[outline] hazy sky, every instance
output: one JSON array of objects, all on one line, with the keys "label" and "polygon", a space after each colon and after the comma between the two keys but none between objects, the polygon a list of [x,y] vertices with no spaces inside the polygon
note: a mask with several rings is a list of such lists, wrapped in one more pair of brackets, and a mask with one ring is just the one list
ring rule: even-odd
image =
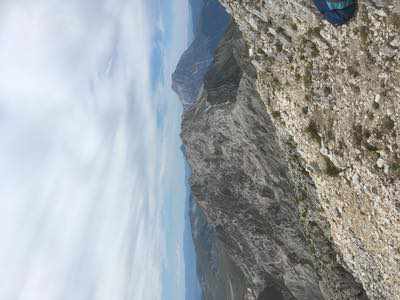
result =
[{"label": "hazy sky", "polygon": [[170,87],[170,76],[181,53],[187,45],[189,16],[187,0],[1,0],[0,6],[0,300],[54,300],[185,299],[185,277],[182,244],[183,239],[185,199],[184,162],[180,149],[179,131],[181,107]]}]

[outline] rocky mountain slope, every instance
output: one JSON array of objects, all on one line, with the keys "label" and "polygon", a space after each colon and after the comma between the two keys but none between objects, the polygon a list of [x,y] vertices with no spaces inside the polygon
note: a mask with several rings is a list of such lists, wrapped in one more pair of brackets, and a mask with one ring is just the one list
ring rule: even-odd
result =
[{"label": "rocky mountain slope", "polygon": [[227,288],[240,277],[242,284],[237,290],[224,289],[224,298],[205,295],[205,299],[386,299],[400,299],[400,164],[399,141],[400,57],[400,3],[396,1],[360,1],[357,17],[348,25],[336,28],[321,20],[309,0],[278,1],[221,0],[235,20],[227,32],[215,56],[214,64],[205,77],[204,88],[195,105],[184,114],[182,137],[186,147],[186,154],[192,169],[191,185],[194,199],[204,214],[205,224],[214,230],[215,251],[222,257],[226,256],[229,263],[216,265]]},{"label": "rocky mountain slope", "polygon": [[[202,88],[205,75],[212,65],[214,53],[230,22],[230,18],[222,5],[216,0],[190,0],[193,23],[194,39],[192,43],[182,56],[172,77],[174,90],[178,93],[186,111],[194,105]],[[242,295],[243,280],[237,267],[222,248],[222,244],[217,237],[214,225],[208,222],[203,212],[191,195],[189,201],[190,208],[189,212],[193,238],[197,254],[197,264],[198,276],[203,292],[203,299],[227,299],[229,294]],[[234,273],[239,275],[232,277],[227,276]],[[186,154],[185,147],[183,147],[184,154]]]},{"label": "rocky mountain slope", "polygon": [[179,96],[184,106],[184,110],[190,108],[198,96],[206,73],[212,63],[214,52],[218,45],[230,21],[230,17],[225,10],[217,0],[190,0],[193,18],[194,39],[190,46],[182,56],[172,77],[173,83],[172,87]]},{"label": "rocky mountain slope", "polygon": [[[400,154],[399,150],[400,66],[400,1],[359,1],[358,16],[347,26],[336,28],[320,20],[310,1],[236,1],[222,0],[239,24],[252,55],[252,62],[258,73],[257,88],[279,131],[283,131],[293,137],[295,146],[301,156],[301,164],[315,183],[322,216],[327,222],[325,233],[333,242],[340,264],[360,281],[371,299],[400,299],[400,174],[399,170]],[[304,222],[306,230],[312,221],[307,211]],[[333,294],[329,299],[335,299]]]}]

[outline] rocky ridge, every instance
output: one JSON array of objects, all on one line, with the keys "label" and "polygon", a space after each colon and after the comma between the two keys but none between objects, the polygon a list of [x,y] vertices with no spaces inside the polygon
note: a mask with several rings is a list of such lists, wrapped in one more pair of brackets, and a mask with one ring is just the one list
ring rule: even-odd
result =
[{"label": "rocky ridge", "polygon": [[[256,88],[256,70],[251,64],[246,45],[236,25],[232,23],[215,55],[215,61],[205,78],[203,91],[195,106],[184,114],[182,129],[182,138],[186,148],[186,155],[192,168],[191,183],[193,196],[203,213],[208,228],[212,228],[214,251],[209,257],[227,257],[229,264],[221,264],[218,259],[215,268],[221,275],[221,282],[226,286],[236,287],[232,282],[241,282],[244,287],[230,291],[225,288],[224,296],[216,297],[213,272],[201,273],[203,289],[212,292],[205,295],[204,299],[324,299],[323,294],[337,295],[337,299],[366,299],[363,288],[336,260],[332,243],[323,233],[319,226],[323,221],[317,212],[321,211],[313,183],[296,164],[290,166],[289,156],[299,156],[295,148],[280,144],[277,132]],[[311,231],[313,244],[310,246],[301,218],[305,210],[298,205],[305,199],[311,201],[309,210],[315,211]],[[204,262],[202,252],[204,240],[199,238],[194,235],[198,257]],[[325,277],[320,282],[318,268],[319,264],[324,264]],[[194,225],[194,233],[198,226]]]},{"label": "rocky ridge", "polygon": [[239,1],[221,0],[236,20],[225,35],[215,55],[214,63],[208,70],[200,95],[184,113],[182,131],[185,153],[192,168],[191,185],[196,207],[192,216],[196,249],[205,268],[200,269],[205,299],[333,299],[399,299],[400,246],[399,233],[399,114],[399,1],[369,1],[360,3],[357,17],[347,26],[336,28],[321,20],[310,1]]},{"label": "rocky ridge", "polygon": [[[221,0],[238,24],[248,47],[252,63],[257,73],[256,89],[273,120],[282,149],[294,149],[297,155],[286,152],[291,172],[299,168],[315,185],[315,198],[309,196],[309,188],[301,182],[295,184],[298,191],[305,195],[297,200],[301,223],[308,241],[314,250],[314,256],[322,294],[325,299],[353,299],[351,295],[341,295],[329,274],[334,269],[340,267],[360,283],[370,299],[400,299],[400,154],[399,150],[400,62],[400,1],[363,1],[358,3],[358,14],[350,24],[337,28],[322,20],[309,0],[281,1],[241,1]],[[318,236],[322,236],[331,243],[329,252],[314,244]]]}]

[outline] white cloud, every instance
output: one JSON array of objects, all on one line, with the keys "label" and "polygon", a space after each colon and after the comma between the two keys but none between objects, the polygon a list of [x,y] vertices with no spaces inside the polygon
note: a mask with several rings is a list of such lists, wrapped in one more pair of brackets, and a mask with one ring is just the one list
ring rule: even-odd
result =
[{"label": "white cloud", "polygon": [[[177,38],[171,42],[164,58],[166,82],[161,83],[153,98],[150,89],[150,62],[151,32],[157,24],[148,24],[147,14],[150,2],[145,0],[71,0],[67,1],[45,0],[10,0],[0,2],[0,235],[2,243],[0,250],[0,299],[39,300],[71,299],[76,300],[161,299],[163,295],[174,295],[173,300],[184,298],[184,280],[182,244],[185,193],[183,159],[180,152],[179,127],[180,107],[170,89],[170,75],[178,58],[186,43],[187,14],[173,22]],[[158,128],[156,112],[160,101],[166,101],[164,128]],[[175,0],[171,4],[180,15],[187,10],[185,0]],[[173,287],[164,283],[165,270],[176,277]],[[166,211],[176,214],[170,223],[164,223]],[[174,245],[173,257],[167,250],[170,244]]]}]

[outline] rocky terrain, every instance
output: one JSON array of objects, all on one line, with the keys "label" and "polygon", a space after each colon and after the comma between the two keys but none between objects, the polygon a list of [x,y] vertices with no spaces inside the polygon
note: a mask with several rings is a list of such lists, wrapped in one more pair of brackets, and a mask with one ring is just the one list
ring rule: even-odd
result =
[{"label": "rocky terrain", "polygon": [[[214,63],[206,75],[200,96],[193,100],[195,104],[184,113],[182,135],[192,172],[191,181],[193,197],[204,215],[204,224],[213,231],[214,257],[225,258],[228,263],[215,263],[224,293],[219,298],[210,293],[204,295],[204,299],[381,299],[400,300],[400,154],[399,150],[400,48],[400,1],[371,1],[359,2],[358,14],[350,24],[337,28],[322,20],[309,0],[283,1],[221,0],[235,20],[226,33],[215,55]],[[211,279],[205,275],[202,284],[212,290]],[[197,250],[203,242],[198,239]],[[235,282],[243,282],[235,288]]]},{"label": "rocky terrain", "polygon": [[[189,0],[191,6],[193,29],[193,39],[192,43],[182,56],[172,77],[173,81],[173,88],[179,96],[183,104],[185,111],[189,109],[195,104],[203,84],[205,75],[210,68],[214,58],[214,53],[226,30],[230,22],[230,18],[222,5],[216,0]],[[203,298],[208,299],[226,299],[232,290],[235,295],[244,294],[240,291],[243,287],[242,278],[239,274],[234,281],[229,279],[227,269],[235,270],[236,273],[240,274],[240,272],[230,258],[226,255],[221,247],[222,243],[218,240],[213,224],[207,222],[205,215],[191,195],[189,195],[189,216],[191,224],[193,240],[196,248],[198,277],[203,291]],[[182,151],[186,155],[185,146]]]}]

